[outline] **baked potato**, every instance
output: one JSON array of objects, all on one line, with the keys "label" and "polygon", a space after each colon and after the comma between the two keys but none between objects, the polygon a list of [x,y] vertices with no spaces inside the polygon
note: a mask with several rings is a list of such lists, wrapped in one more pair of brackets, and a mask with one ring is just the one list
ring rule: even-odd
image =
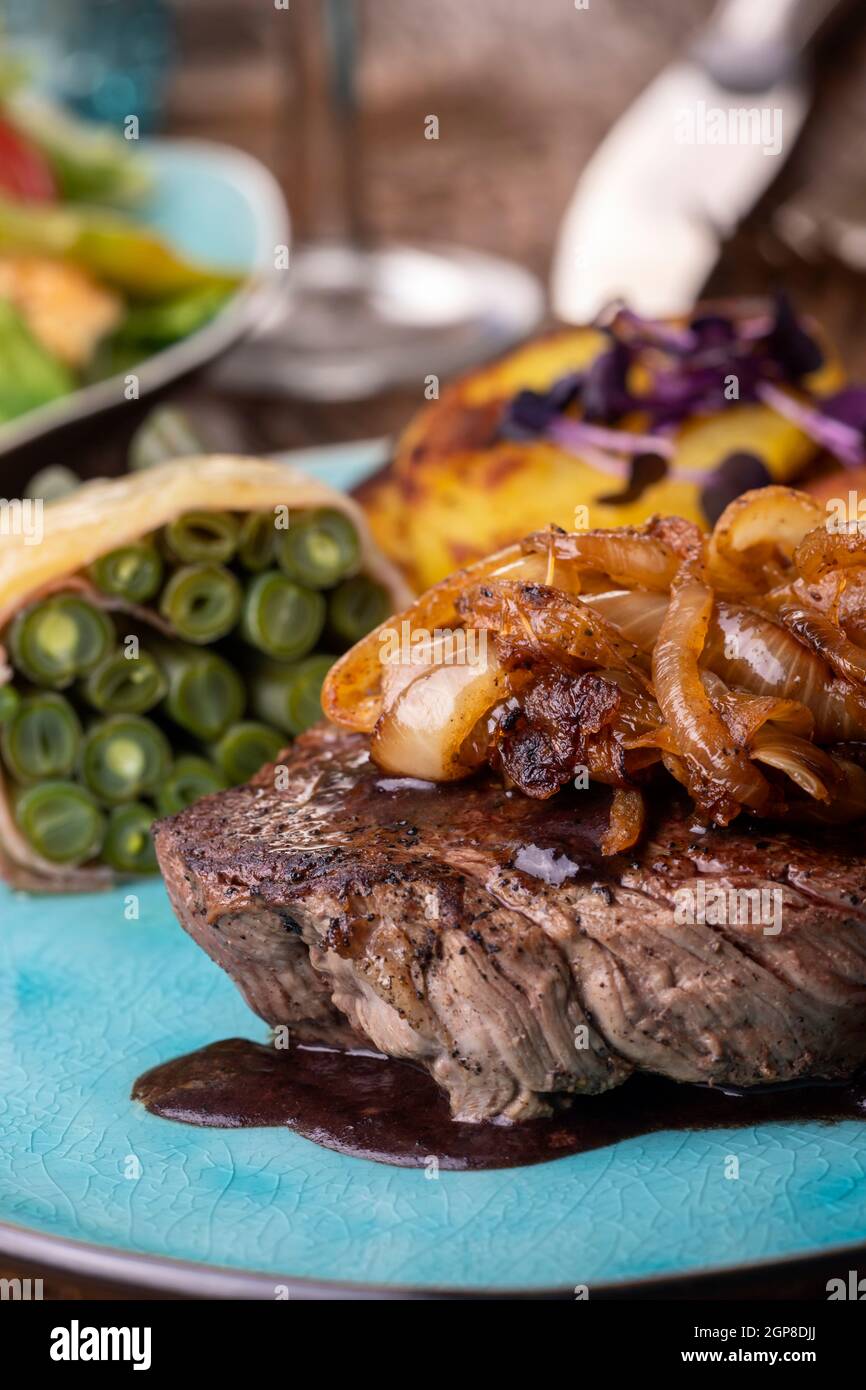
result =
[{"label": "baked potato", "polygon": [[[699,481],[668,473],[631,501],[610,502],[617,484],[582,458],[543,438],[519,439],[503,437],[500,429],[510,400],[521,390],[545,391],[568,374],[584,369],[609,345],[610,337],[593,327],[555,331],[458,380],[416,414],[400,440],[391,463],[356,490],[378,544],[420,591],[454,570],[552,522],[574,530],[576,507],[586,507],[581,524],[598,527],[641,523],[655,513],[684,516],[707,527]],[[818,450],[795,425],[762,404],[735,401],[717,414],[692,416],[672,433],[676,471],[710,475],[725,457],[743,451],[760,456],[769,474],[767,481],[787,481],[799,475]],[[832,363],[811,374],[808,387],[819,392],[833,389],[840,374]]]}]

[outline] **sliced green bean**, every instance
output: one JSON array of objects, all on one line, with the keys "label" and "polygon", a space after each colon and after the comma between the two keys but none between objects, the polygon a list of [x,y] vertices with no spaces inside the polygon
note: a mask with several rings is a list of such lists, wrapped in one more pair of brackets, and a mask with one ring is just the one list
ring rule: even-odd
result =
[{"label": "sliced green bean", "polygon": [[171,763],[171,749],[165,734],[153,721],[138,715],[113,715],[94,724],[85,736],[81,751],[80,770],[85,785],[99,799],[111,805],[138,799],[156,791],[168,773]]},{"label": "sliced green bean", "polygon": [[25,488],[24,496],[34,499],[40,499],[45,503],[58,500],[62,497],[69,495],[81,485],[82,479],[72,470],[63,464],[53,464],[42,468],[33,475]]},{"label": "sliced green bean", "polygon": [[100,609],[73,593],[55,595],[35,603],[16,615],[9,632],[8,644],[13,665],[34,684],[56,689],[66,688],[77,676],[86,674],[98,664],[114,641],[114,631],[108,616]]},{"label": "sliced green bean", "polygon": [[150,827],[155,816],[154,808],[142,802],[133,802],[116,808],[110,814],[101,856],[103,860],[118,872],[128,874],[151,873],[159,869]]},{"label": "sliced green bean", "polygon": [[187,417],[183,412],[172,406],[159,406],[150,411],[134,434],[129,446],[128,463],[131,471],[139,471],[176,458],[199,455],[208,452],[206,445],[196,433]]},{"label": "sliced green bean", "polygon": [[168,681],[168,692],[163,707],[172,720],[195,737],[207,743],[218,739],[229,725],[239,720],[243,716],[246,700],[244,685],[238,673],[225,658],[213,651],[199,649],[178,643],[164,643],[155,648],[157,657]]},{"label": "sliced green bean", "polygon": [[242,567],[250,572],[258,573],[273,565],[275,558],[275,517],[273,512],[253,512],[246,515],[241,523],[237,553],[237,558]]},{"label": "sliced green bean", "polygon": [[160,600],[160,612],[182,639],[199,644],[213,642],[226,635],[237,623],[241,611],[242,591],[237,577],[221,565],[200,563],[184,566],[173,574],[166,585]]},{"label": "sliced green bean", "polygon": [[329,588],[358,570],[361,557],[360,541],[356,528],[345,514],[335,508],[320,508],[303,512],[296,518],[292,515],[288,528],[279,533],[276,544],[278,561],[286,576],[312,589]]},{"label": "sliced green bean", "polygon": [[19,793],[15,803],[15,816],[19,828],[31,846],[46,859],[58,863],[79,864],[95,857],[102,846],[106,827],[105,817],[93,796],[83,787],[73,782],[53,780],[39,783]]},{"label": "sliced green bean", "polygon": [[269,570],[251,580],[247,587],[242,608],[240,631],[245,640],[265,654],[285,660],[295,660],[313,649],[322,631],[326,614],[326,602],[321,594],[303,587],[276,570]]},{"label": "sliced green bean", "polygon": [[191,754],[178,757],[174,765],[155,795],[160,816],[175,815],[204,796],[223,790],[229,784],[220,770],[205,758]]},{"label": "sliced green bean", "polygon": [[101,713],[110,714],[143,714],[154,708],[167,692],[167,682],[155,659],[147,651],[139,650],[139,656],[129,656],[122,650],[109,653],[87,677],[81,686],[81,694],[88,704]]},{"label": "sliced green bean", "polygon": [[253,711],[259,719],[292,735],[298,735],[324,717],[321,708],[321,689],[325,676],[336,658],[329,655],[316,655],[288,665],[272,661],[257,663],[250,680],[250,698]]},{"label": "sliced green bean", "polygon": [[93,583],[104,593],[136,603],[144,603],[157,593],[162,582],[163,572],[163,560],[155,545],[149,542],[143,541],[118,548],[100,557],[88,567],[88,574]]},{"label": "sliced green bean", "polygon": [[81,742],[81,725],[73,707],[65,697],[57,693],[40,692],[20,700],[18,707],[9,720],[3,724],[0,739],[4,763],[14,779],[24,784],[47,779],[64,779],[73,772]]},{"label": "sliced green bean", "polygon": [[393,610],[393,604],[385,588],[365,575],[359,575],[340,584],[329,597],[328,610],[328,628],[342,644],[352,645],[385,620]]},{"label": "sliced green bean", "polygon": [[11,684],[0,685],[0,725],[4,724],[15,714],[21,703],[21,695]]},{"label": "sliced green bean", "polygon": [[263,765],[275,761],[284,745],[285,738],[273,728],[263,723],[252,721],[243,721],[229,727],[213,748],[213,757],[230,784],[235,785],[248,781]]},{"label": "sliced green bean", "polygon": [[166,549],[170,556],[183,563],[209,562],[216,564],[225,564],[235,555],[239,537],[239,523],[231,513],[203,510],[187,512],[164,527],[163,538]]}]

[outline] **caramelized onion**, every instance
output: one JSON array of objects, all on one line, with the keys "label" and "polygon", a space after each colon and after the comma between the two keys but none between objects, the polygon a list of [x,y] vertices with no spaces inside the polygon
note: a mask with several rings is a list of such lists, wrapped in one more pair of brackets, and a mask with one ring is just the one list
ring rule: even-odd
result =
[{"label": "caramelized onion", "polygon": [[866,818],[866,771],[856,763],[837,755],[832,759],[837,776],[833,798],[827,803],[812,801],[789,806],[789,814],[801,819],[822,824],[846,824]]},{"label": "caramelized onion", "polygon": [[782,772],[813,799],[828,802],[831,796],[831,788],[835,787],[839,779],[832,760],[825,752],[810,742],[796,735],[766,726],[755,737],[751,750],[752,756],[755,760]]},{"label": "caramelized onion", "polygon": [[404,688],[423,673],[443,664],[454,664],[455,654],[461,659],[474,657],[475,653],[457,641],[464,635],[458,631],[448,630],[430,634],[419,632],[405,634],[406,639],[396,642],[397,650],[395,656],[383,647],[382,656],[381,699],[383,712],[389,710]]},{"label": "caramelized onion", "polygon": [[582,595],[583,602],[607,620],[627,639],[643,652],[650,653],[655,643],[669,601],[668,595],[644,590],[617,589]]},{"label": "caramelized onion", "polygon": [[744,692],[728,688],[720,677],[710,672],[704,672],[702,678],[704,686],[714,706],[721,715],[736,743],[742,747],[749,747],[760,729],[768,723],[781,726],[793,735],[810,736],[814,728],[814,719],[809,709],[799,702],[782,699],[772,696],[754,696]]},{"label": "caramelized onion", "polygon": [[634,733],[654,727],[660,722],[661,713],[654,697],[647,691],[643,680],[637,681],[630,673],[611,669],[600,671],[598,674],[617,687],[620,693],[619,722],[624,731]]},{"label": "caramelized onion", "polygon": [[467,585],[522,557],[519,545],[512,545],[464,570],[458,571],[429,590],[404,612],[388,619],[363,638],[333,665],[327,675],[322,692],[322,705],[325,713],[332,722],[360,732],[371,732],[382,711],[381,684],[383,669],[382,654],[392,634],[402,635],[404,621],[413,630],[419,629],[432,634],[438,629],[449,629],[460,626],[457,616],[457,599]]},{"label": "caramelized onion", "polygon": [[[773,618],[755,609],[723,602],[715,604],[701,663],[731,686],[759,695],[794,701],[811,709],[815,725],[815,737],[821,742],[866,738],[866,695],[848,682],[835,680],[831,666]],[[653,650],[668,603],[664,596],[640,591],[617,590],[583,596],[583,602],[606,618],[610,624],[644,651]]]},{"label": "caramelized onion", "polygon": [[[777,621],[756,609],[720,601],[715,605],[702,657],[702,664],[730,684],[753,694],[795,701],[813,711],[816,738],[822,742],[866,738],[866,695],[852,684],[835,679],[830,665]],[[643,651],[653,650],[667,606],[666,596],[640,591],[617,590],[583,596],[583,602],[606,618],[608,622]]]},{"label": "caramelized onion", "polygon": [[667,725],[661,724],[649,729],[646,733],[626,739],[624,745],[628,750],[649,749],[657,749],[664,753],[674,754],[679,750],[674,737]]},{"label": "caramelized onion", "polygon": [[849,683],[836,679],[827,663],[772,618],[754,609],[720,602],[716,605],[704,655],[705,664],[729,684],[755,694],[796,701],[810,708],[815,722],[815,737],[821,742],[866,738],[866,695]]},{"label": "caramelized onion", "polygon": [[645,823],[645,801],[639,789],[616,788],[613,793],[609,825],[601,841],[602,853],[606,855],[621,853],[630,848],[640,839]]},{"label": "caramelized onion", "polygon": [[718,785],[720,800],[728,798],[753,810],[761,810],[768,800],[769,786],[742,751],[733,746],[732,738],[721,717],[713,707],[701,680],[699,665],[713,605],[713,595],[708,586],[696,580],[688,579],[674,590],[659,633],[652,660],[653,685],[661,711],[682,755],[696,764],[707,781]]},{"label": "caramelized onion", "polygon": [[492,630],[505,637],[527,638],[534,644],[560,651],[568,657],[595,665],[619,667],[642,676],[636,664],[642,659],[640,651],[596,612],[590,611],[580,598],[546,585],[493,580],[474,585],[465,591],[459,603],[460,614],[469,626]]},{"label": "caramelized onion", "polygon": [[534,552],[520,555],[515,558],[510,558],[490,572],[491,579],[538,583],[555,583],[556,587],[566,592],[580,593],[583,586],[581,573],[575,566],[557,565],[555,554],[551,551],[546,553]]},{"label": "caramelized onion", "polygon": [[866,651],[851,642],[842,628],[825,616],[796,607],[784,607],[779,610],[779,618],[797,638],[823,657],[838,674],[853,682],[866,682]]},{"label": "caramelized onion", "polygon": [[838,571],[866,565],[866,535],[856,527],[849,530],[829,530],[823,524],[810,531],[801,541],[794,554],[794,565],[800,576],[807,582],[819,581],[832,571]]},{"label": "caramelized onion", "polygon": [[[866,814],[866,772],[842,751],[866,744],[866,537],[856,530],[829,532],[820,502],[787,488],[770,487],[743,495],[727,508],[708,543],[682,518],[655,519],[640,530],[539,532],[442,582],[336,662],[325,684],[323,703],[332,720],[372,734],[371,755],[387,772],[435,781],[464,777],[486,761],[527,796],[549,797],[573,780],[576,766],[615,788],[605,852],[621,852],[640,835],[646,808],[639,790],[659,762],[689,790],[700,812],[725,825],[742,810],[839,822]],[[465,638],[464,660],[449,659],[455,631]],[[490,635],[489,647],[471,652],[471,639]],[[395,636],[399,642],[393,661],[382,657]]]},{"label": "caramelized onion", "polygon": [[778,616],[783,608],[801,608],[822,614],[841,627],[852,641],[866,647],[866,567],[857,566],[838,571],[830,571],[818,580],[806,581],[798,576],[793,582],[771,589],[762,601],[762,608]]},{"label": "caramelized onion", "polygon": [[708,545],[708,565],[710,581],[719,590],[737,595],[759,593],[768,587],[766,571],[778,555],[788,563],[808,532],[823,525],[827,513],[818,501],[804,493],[783,486],[769,486],[744,493],[729,504],[717,522]]},{"label": "caramelized onion", "polygon": [[551,550],[556,558],[586,569],[602,571],[619,584],[634,585],[663,592],[668,590],[677,572],[679,562],[676,553],[665,543],[647,532],[623,529],[606,531],[602,530],[571,533],[553,532],[536,532],[523,541],[524,550],[547,553]]},{"label": "caramelized onion", "polygon": [[374,761],[385,771],[432,781],[456,780],[467,775],[477,766],[478,749],[469,758],[465,746],[479,720],[506,694],[506,680],[491,642],[485,645],[475,661],[440,665],[424,670],[400,689],[389,708],[380,715],[372,734],[370,749]]}]

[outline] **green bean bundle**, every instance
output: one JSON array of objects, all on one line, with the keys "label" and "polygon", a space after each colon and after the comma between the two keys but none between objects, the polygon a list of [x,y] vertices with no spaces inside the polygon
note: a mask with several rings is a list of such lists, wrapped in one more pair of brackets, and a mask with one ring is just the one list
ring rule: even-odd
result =
[{"label": "green bean bundle", "polygon": [[284,740],[276,730],[265,724],[253,721],[242,721],[229,727],[213,748],[214,759],[230,784],[238,784],[249,780],[264,764],[275,761],[283,746]]},{"label": "green bean bundle", "polygon": [[0,730],[0,745],[5,765],[14,780],[23,784],[41,780],[66,778],[73,773],[81,743],[81,725],[75,710],[65,697],[56,693],[40,692],[19,701],[15,710]]},{"label": "green bean bundle", "polygon": [[157,654],[167,680],[165,711],[169,718],[189,734],[207,743],[219,738],[230,724],[237,722],[244,713],[246,698],[243,681],[236,670],[225,657],[212,650],[189,647],[179,643],[165,644],[157,646]]},{"label": "green bean bundle", "polygon": [[17,615],[9,630],[8,643],[13,664],[30,682],[47,688],[62,689],[97,665],[114,640],[114,631],[110,620],[102,610],[75,594],[54,595],[34,604]]},{"label": "green bean bundle", "polygon": [[8,722],[19,708],[21,701],[20,693],[11,685],[0,686],[0,726]]},{"label": "green bean bundle", "polygon": [[151,720],[139,715],[113,715],[94,724],[85,735],[81,753],[81,776],[88,789],[101,801],[109,805],[133,800],[154,792],[165,778],[171,765],[171,748],[165,733]]},{"label": "green bean bundle", "polygon": [[93,708],[101,713],[144,714],[151,710],[165,696],[167,684],[161,669],[152,655],[144,651],[132,655],[120,650],[108,654],[86,678],[81,687],[82,698]]},{"label": "green bean bundle", "polygon": [[360,565],[360,542],[356,528],[343,513],[332,508],[320,508],[301,513],[299,518],[291,518],[288,528],[278,533],[276,547],[279,564],[287,576],[308,588],[319,589],[330,588],[346,577],[355,573]]},{"label": "green bean bundle", "polygon": [[326,602],[321,594],[303,587],[274,569],[254,577],[247,588],[242,608],[240,632],[246,641],[263,653],[287,661],[294,660],[310,651],[319,639],[326,618]]},{"label": "green bean bundle", "polygon": [[102,858],[115,870],[125,875],[155,872],[158,867],[150,827],[154,817],[154,809],[143,802],[134,802],[114,808],[110,815],[102,848]]},{"label": "green bean bundle", "polygon": [[[122,478],[79,484],[45,509],[43,543],[37,547],[0,535],[0,873],[25,886],[101,887],[118,877],[154,872],[156,864],[151,826],[154,817],[175,815],[202,797],[244,782],[280,755],[285,743],[321,718],[321,683],[337,652],[407,595],[372,546],[358,508],[343,496],[279,463],[188,455],[196,445],[180,420],[162,415],[159,430],[136,440],[136,463],[147,468]],[[187,456],[170,464],[156,461],[165,450],[179,448]]]},{"label": "green bean bundle", "polygon": [[187,641],[199,644],[207,644],[227,635],[235,626],[241,611],[241,587],[233,573],[221,565],[200,563],[187,565],[174,572],[163,591],[160,603],[160,613],[180,637]]},{"label": "green bean bundle", "polygon": [[336,658],[326,655],[310,656],[297,663],[285,664],[272,661],[262,662],[255,667],[250,682],[250,698],[252,708],[257,717],[293,736],[297,736],[322,718],[321,691],[325,676]]},{"label": "green bean bundle", "polygon": [[275,555],[275,516],[271,513],[254,513],[245,516],[240,528],[237,551],[237,559],[242,568],[253,573],[258,573],[273,566]]},{"label": "green bean bundle", "polygon": [[224,564],[232,558],[237,547],[239,534],[239,523],[230,513],[201,510],[186,513],[170,523],[163,532],[164,545],[171,558],[184,563],[208,562],[215,564]]},{"label": "green bean bundle", "polygon": [[164,568],[162,558],[156,546],[148,542],[141,542],[121,547],[100,557],[88,567],[88,576],[100,591],[109,596],[124,599],[136,604],[145,603],[159,591],[163,576]]},{"label": "green bean bundle", "polygon": [[105,836],[106,819],[95,797],[83,787],[73,782],[52,780],[39,783],[21,792],[15,801],[15,816],[18,826],[34,849],[49,862],[75,865],[85,862],[99,853]]},{"label": "green bean bundle", "polygon": [[387,618],[391,609],[390,599],[384,587],[365,576],[359,575],[340,584],[329,597],[328,612],[328,625],[335,638],[342,646],[351,646]]},{"label": "green bean bundle", "polygon": [[176,814],[202,797],[224,789],[229,783],[217,767],[206,758],[188,753],[179,757],[156,793],[156,806],[161,817]]}]

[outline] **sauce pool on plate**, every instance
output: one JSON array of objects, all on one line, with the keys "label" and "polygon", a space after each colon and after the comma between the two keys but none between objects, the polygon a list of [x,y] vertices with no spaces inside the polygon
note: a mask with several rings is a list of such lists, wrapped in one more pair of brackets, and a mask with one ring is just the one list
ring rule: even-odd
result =
[{"label": "sauce pool on plate", "polygon": [[136,1081],[131,1095],[157,1116],[194,1125],[225,1128],[285,1127],[323,1146],[351,1156],[404,1167],[423,1167],[435,1158],[440,1168],[458,1170],[509,1168],[540,1163],[606,1146],[650,1132],[759,1125],[774,1121],[866,1119],[866,1082],[795,1084],[734,1092],[677,1083],[641,1073],[602,1095],[575,1098],[571,1106],[550,1117],[515,1125],[459,1123],[451,1119],[446,1097],[427,1074],[412,1065],[365,1053],[348,1053],[298,1046],[284,1049],[235,1038],[214,1043],[149,1070]]}]

